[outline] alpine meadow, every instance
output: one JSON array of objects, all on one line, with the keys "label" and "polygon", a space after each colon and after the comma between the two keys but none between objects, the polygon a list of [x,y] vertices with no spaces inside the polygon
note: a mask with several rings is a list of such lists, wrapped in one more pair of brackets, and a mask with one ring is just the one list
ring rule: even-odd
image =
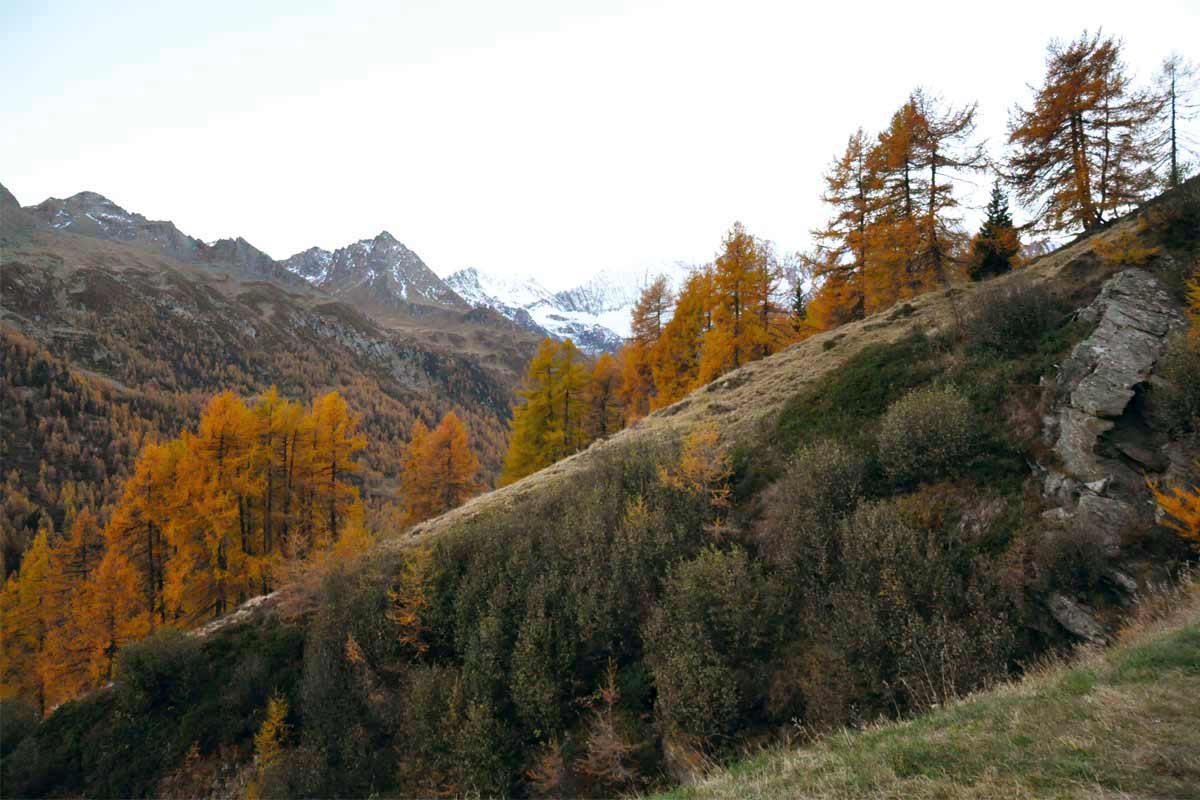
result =
[{"label": "alpine meadow", "polygon": [[[862,8],[799,12],[771,4],[612,3],[329,7],[314,0],[292,6],[114,9],[111,19],[80,3],[64,15],[22,5],[0,13],[16,44],[0,62],[31,74],[0,105],[0,303],[0,797],[220,798],[393,797],[1197,798],[1200,794],[1200,73],[1200,13],[1184,4],[1016,10],[995,25],[958,6],[924,34]],[[180,222],[151,219],[91,189],[22,206],[13,192],[44,197],[67,180],[171,212]],[[264,250],[241,237],[212,238],[230,222],[263,231]]]}]

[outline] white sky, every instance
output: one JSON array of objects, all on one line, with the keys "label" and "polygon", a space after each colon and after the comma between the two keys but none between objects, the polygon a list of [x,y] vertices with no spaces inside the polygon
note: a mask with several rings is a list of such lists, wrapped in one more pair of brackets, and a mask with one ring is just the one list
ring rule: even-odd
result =
[{"label": "white sky", "polygon": [[878,130],[913,87],[923,85],[956,102],[979,100],[981,133],[998,153],[1008,110],[1040,78],[1046,42],[1099,26],[1126,39],[1126,58],[1137,77],[1147,80],[1169,50],[1200,57],[1200,0],[1166,2],[820,3],[581,0],[390,2],[61,2],[2,0],[0,12],[0,179],[25,205],[91,188],[153,219],[169,219],[200,239],[241,235],[278,259],[315,244],[331,249],[387,228],[442,275],[464,266],[537,276],[552,287],[573,284],[602,268],[633,270],[675,260],[706,261],[734,219],[786,250],[801,248],[822,217],[820,175],[857,125]]}]

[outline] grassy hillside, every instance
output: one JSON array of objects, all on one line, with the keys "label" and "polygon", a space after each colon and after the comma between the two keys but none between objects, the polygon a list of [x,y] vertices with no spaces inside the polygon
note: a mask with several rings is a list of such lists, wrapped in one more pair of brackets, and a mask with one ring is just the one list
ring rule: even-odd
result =
[{"label": "grassy hillside", "polygon": [[690,786],[659,796],[663,800],[782,798],[1097,798],[1101,797],[1190,798],[1200,796],[1200,652],[1200,594],[1194,586],[1162,620],[1131,625],[1111,649],[1085,651],[1072,661],[1039,667],[1018,682],[1000,686],[903,722],[879,724],[832,734],[800,749],[768,751]]}]

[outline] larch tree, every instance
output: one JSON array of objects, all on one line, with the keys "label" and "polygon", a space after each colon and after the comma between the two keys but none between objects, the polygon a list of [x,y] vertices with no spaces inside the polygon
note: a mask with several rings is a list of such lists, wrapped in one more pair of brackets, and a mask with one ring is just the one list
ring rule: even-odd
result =
[{"label": "larch tree", "polygon": [[100,685],[112,679],[117,654],[125,644],[143,638],[151,630],[151,616],[138,591],[139,575],[130,562],[120,553],[111,551],[106,554],[83,588],[78,603],[78,627],[82,635],[81,642],[87,649],[87,677],[93,685]]},{"label": "larch tree", "polygon": [[866,265],[864,281],[865,305],[867,315],[888,307],[899,300],[916,294],[920,287],[916,255],[920,251],[921,229],[918,218],[921,197],[924,193],[925,174],[922,168],[920,145],[924,138],[925,119],[915,97],[911,97],[894,113],[887,129],[879,134],[877,141],[868,154],[868,168],[878,185],[873,221],[868,230],[867,248],[871,255]]},{"label": "larch tree", "polygon": [[868,164],[869,147],[866,135],[860,127],[850,138],[843,154],[836,158],[824,177],[825,191],[821,199],[831,207],[831,215],[824,227],[811,231],[816,244],[816,251],[810,258],[812,276],[817,288],[806,313],[817,330],[826,330],[863,317],[865,310],[865,272],[867,264],[868,229],[872,220],[876,179]]},{"label": "larch tree", "polygon": [[529,364],[522,388],[518,393],[524,402],[513,407],[512,433],[501,477],[501,484],[511,483],[577,451],[587,444],[584,429],[588,375],[582,354],[570,339],[560,342],[545,338]]},{"label": "larch tree", "polygon": [[1029,108],[1015,107],[1009,122],[1009,172],[1020,202],[1037,209],[1037,227],[1048,231],[1093,230],[1143,197],[1152,182],[1147,126],[1158,108],[1152,96],[1132,89],[1121,55],[1119,40],[1085,32],[1069,44],[1054,40],[1048,48],[1045,77]]},{"label": "larch tree", "polygon": [[481,489],[478,479],[480,464],[470,446],[466,429],[457,415],[452,411],[446,413],[436,429],[429,431],[419,421],[414,427],[413,438],[404,456],[401,480],[401,492],[407,507],[406,522],[410,524],[434,517],[460,505]]},{"label": "larch tree", "polygon": [[169,522],[170,497],[175,491],[176,464],[184,451],[178,442],[163,444],[150,444],[143,449],[125,486],[112,518],[105,528],[106,549],[120,553],[132,564],[138,575],[139,588],[153,625],[166,622],[167,612],[164,594],[168,556],[167,529]]},{"label": "larch tree", "polygon": [[656,392],[652,408],[660,408],[672,404],[698,386],[701,354],[705,338],[712,326],[713,271],[711,267],[704,267],[691,272],[678,296],[672,317],[665,325],[653,352],[652,367]]},{"label": "larch tree", "polygon": [[0,620],[3,624],[3,647],[0,651],[0,684],[4,696],[23,696],[32,700],[38,713],[43,716],[48,710],[44,672],[38,668],[38,660],[44,646],[50,622],[44,602],[48,590],[51,574],[49,534],[44,527],[38,533],[23,558],[18,572],[8,577],[0,604]]},{"label": "larch tree", "polygon": [[1196,65],[1177,53],[1173,53],[1165,59],[1155,80],[1155,88],[1158,104],[1151,141],[1155,167],[1162,174],[1162,182],[1168,189],[1177,187],[1194,170],[1194,164],[1187,159],[1200,157],[1200,140],[1186,125],[1200,116],[1200,84]]},{"label": "larch tree", "polygon": [[[602,353],[596,360],[587,384],[585,434],[588,441],[604,438],[621,429],[625,418],[625,410],[622,400],[623,390],[621,366],[617,359],[607,353]],[[649,376],[652,382],[653,378],[652,371]]]},{"label": "larch tree", "polygon": [[47,704],[52,707],[76,694],[87,685],[89,656],[87,641],[90,631],[81,622],[85,586],[104,557],[104,538],[98,519],[90,509],[84,508],[76,515],[66,536],[51,547],[46,593],[42,601],[48,630],[38,659],[38,667],[47,690]]},{"label": "larch tree", "polygon": [[621,396],[627,422],[631,422],[647,414],[652,407],[655,388],[653,377],[652,351],[660,337],[670,311],[672,299],[666,277],[660,274],[644,288],[631,313],[631,338],[621,351],[621,364],[622,372],[620,384]]},{"label": "larch tree", "polygon": [[243,402],[230,391],[216,395],[203,412],[197,434],[184,431],[174,491],[168,535],[173,554],[167,565],[166,601],[174,616],[193,622],[222,615],[249,596],[262,564],[252,564],[265,556],[255,544],[253,499],[260,491],[261,475],[253,469],[254,418]]},{"label": "larch tree", "polygon": [[779,272],[770,247],[749,234],[740,223],[735,223],[724,239],[722,251],[716,260],[713,272],[711,301],[712,325],[705,335],[699,362],[699,383],[707,383],[722,374],[768,354],[777,346],[772,325],[776,310],[772,296],[779,279]]},{"label": "larch tree", "polygon": [[919,125],[915,132],[918,162],[927,174],[923,183],[922,214],[920,222],[920,243],[915,265],[921,290],[948,287],[952,273],[957,273],[960,263],[959,255],[964,242],[960,219],[956,214],[960,204],[954,190],[953,179],[984,169],[985,155],[982,145],[973,141],[977,105],[973,103],[957,108],[946,105],[942,100],[918,88],[913,94],[911,101],[915,106]]},{"label": "larch tree", "polygon": [[353,458],[366,446],[366,438],[359,430],[359,419],[351,414],[345,401],[335,390],[314,400],[312,411],[314,438],[313,466],[317,479],[314,493],[318,511],[320,547],[324,547],[336,541],[349,510],[358,500],[358,491],[350,480],[361,471],[361,465]]}]

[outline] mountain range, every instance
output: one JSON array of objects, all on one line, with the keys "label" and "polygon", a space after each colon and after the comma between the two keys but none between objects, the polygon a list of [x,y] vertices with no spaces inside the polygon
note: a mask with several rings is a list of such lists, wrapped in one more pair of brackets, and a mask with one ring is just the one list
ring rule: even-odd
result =
[{"label": "mountain range", "polygon": [[277,261],[241,237],[205,242],[180,230],[174,222],[151,220],[139,213],[129,212],[98,192],[84,191],[64,199],[52,198],[23,209],[31,217],[52,230],[148,247],[177,260],[219,268],[231,268],[244,278],[264,279],[295,288],[310,286],[388,323],[398,316],[427,316],[440,310],[460,313],[475,310],[490,310],[533,334],[561,339],[571,338],[587,352],[614,352],[628,334],[629,313],[646,276],[604,271],[577,287],[556,292],[546,288],[535,279],[503,276],[468,267],[441,278],[414,252],[386,231],[330,251],[316,246]]}]

